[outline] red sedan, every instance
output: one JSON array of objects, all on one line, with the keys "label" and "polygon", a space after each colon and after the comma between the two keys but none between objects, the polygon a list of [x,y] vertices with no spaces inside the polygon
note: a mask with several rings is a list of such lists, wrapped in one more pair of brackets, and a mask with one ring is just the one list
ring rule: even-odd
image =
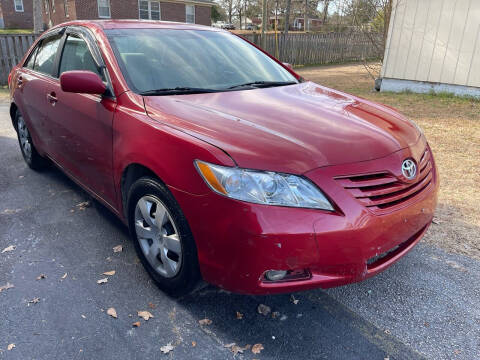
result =
[{"label": "red sedan", "polygon": [[414,123],[390,108],[304,80],[290,68],[241,38],[223,30],[187,24],[129,21],[77,21],[56,26],[42,35],[10,75],[11,104],[10,113],[24,159],[31,168],[39,169],[51,161],[128,225],[138,256],[148,272],[162,290],[173,295],[188,293],[202,280],[234,292],[254,294],[267,294],[337,286],[365,279],[385,269],[405,254],[419,241],[431,222],[436,204],[438,181],[433,155],[422,132]]}]

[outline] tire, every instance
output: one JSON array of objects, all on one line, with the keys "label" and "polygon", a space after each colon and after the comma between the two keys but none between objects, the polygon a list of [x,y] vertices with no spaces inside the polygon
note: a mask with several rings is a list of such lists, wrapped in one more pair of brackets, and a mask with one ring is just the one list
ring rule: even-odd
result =
[{"label": "tire", "polygon": [[17,109],[14,120],[21,152],[24,159],[28,166],[32,169],[38,171],[44,169],[48,164],[45,158],[39,155],[39,154],[33,143],[30,133],[21,113]]},{"label": "tire", "polygon": [[156,179],[149,177],[142,177],[131,186],[128,193],[127,208],[128,222],[130,234],[134,242],[136,252],[146,270],[159,288],[170,296],[177,297],[191,293],[195,288],[201,279],[195,242],[187,221],[174,197],[166,187]]}]

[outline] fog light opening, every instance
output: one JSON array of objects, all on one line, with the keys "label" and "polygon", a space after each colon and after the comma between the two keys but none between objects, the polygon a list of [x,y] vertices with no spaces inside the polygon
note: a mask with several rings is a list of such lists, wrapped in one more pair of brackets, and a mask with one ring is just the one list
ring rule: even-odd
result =
[{"label": "fog light opening", "polygon": [[270,270],[265,273],[265,278],[270,281],[279,281],[285,278],[286,274],[287,276],[287,271],[283,270]]},{"label": "fog light opening", "polygon": [[270,270],[265,272],[265,281],[270,282],[279,282],[290,281],[310,279],[311,275],[309,269],[300,269],[298,270]]}]

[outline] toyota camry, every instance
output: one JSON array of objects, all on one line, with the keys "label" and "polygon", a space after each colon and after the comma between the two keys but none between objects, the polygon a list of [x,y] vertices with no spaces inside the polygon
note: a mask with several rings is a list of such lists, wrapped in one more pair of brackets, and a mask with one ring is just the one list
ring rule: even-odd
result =
[{"label": "toyota camry", "polygon": [[415,246],[430,225],[437,200],[438,179],[433,154],[420,128],[392,108],[316,84],[301,77],[287,64],[282,63],[241,37],[220,29],[189,24],[133,21],[76,21],[56,26],[41,35],[9,76],[11,99],[10,115],[18,136],[21,151],[28,166],[37,170],[52,162],[95,198],[111,210],[128,226],[137,254],[146,270],[163,291],[175,296],[192,292],[202,280],[233,292],[251,294],[267,294],[338,286],[366,279],[386,269]]}]

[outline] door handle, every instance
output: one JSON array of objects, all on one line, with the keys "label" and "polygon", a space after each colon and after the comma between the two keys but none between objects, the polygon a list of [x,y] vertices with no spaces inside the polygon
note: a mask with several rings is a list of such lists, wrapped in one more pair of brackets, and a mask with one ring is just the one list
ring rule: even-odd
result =
[{"label": "door handle", "polygon": [[17,80],[17,87],[20,88],[21,88],[22,84],[23,84],[23,80],[22,76],[19,76]]},{"label": "door handle", "polygon": [[47,94],[47,100],[54,106],[58,100],[56,96],[55,92],[52,92]]}]

